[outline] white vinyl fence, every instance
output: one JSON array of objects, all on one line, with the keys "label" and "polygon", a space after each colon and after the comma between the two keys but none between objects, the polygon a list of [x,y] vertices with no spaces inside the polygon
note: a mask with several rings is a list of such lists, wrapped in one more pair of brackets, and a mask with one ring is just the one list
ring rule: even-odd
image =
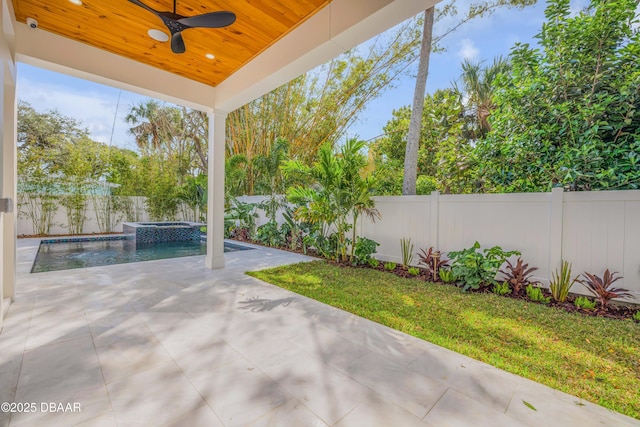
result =
[{"label": "white vinyl fence", "polygon": [[[533,275],[547,285],[551,272],[560,267],[562,259],[572,263],[574,276],[585,271],[601,275],[606,268],[623,276],[615,285],[631,290],[635,295],[635,302],[640,302],[640,191],[621,191],[565,192],[557,188],[550,193],[446,195],[375,197],[376,206],[383,217],[374,223],[364,219],[358,230],[360,234],[380,243],[376,257],[382,260],[401,262],[400,238],[411,238],[416,250],[432,246],[444,252],[455,251],[470,247],[477,241],[485,248],[500,246],[505,250],[521,251],[523,260],[538,269]],[[584,288],[577,283],[571,291],[583,293]]]}]

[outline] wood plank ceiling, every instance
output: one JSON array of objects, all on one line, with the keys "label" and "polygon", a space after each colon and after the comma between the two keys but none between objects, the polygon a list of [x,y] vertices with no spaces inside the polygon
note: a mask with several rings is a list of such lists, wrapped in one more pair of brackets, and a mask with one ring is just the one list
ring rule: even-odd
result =
[{"label": "wood plank ceiling", "polygon": [[[170,42],[159,42],[148,36],[148,29],[158,29],[169,35],[168,31],[159,18],[150,12],[126,0],[82,0],[82,4],[77,5],[68,0],[13,0],[16,20],[25,23],[28,17],[38,21],[38,28],[91,45],[98,48],[213,86],[217,85],[253,58],[328,4],[332,0],[177,0],[176,13],[187,17],[217,11],[230,11],[236,14],[238,20],[229,27],[216,29],[199,28],[187,29],[182,33],[186,49],[185,54],[172,53]],[[140,0],[151,8],[161,11],[173,11],[173,0]],[[215,55],[212,60],[206,54]]]}]

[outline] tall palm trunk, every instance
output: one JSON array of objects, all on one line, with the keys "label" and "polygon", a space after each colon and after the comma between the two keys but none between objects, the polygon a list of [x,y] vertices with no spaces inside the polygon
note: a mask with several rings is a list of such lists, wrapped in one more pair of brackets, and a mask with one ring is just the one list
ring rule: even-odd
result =
[{"label": "tall palm trunk", "polygon": [[405,154],[403,189],[402,195],[416,195],[417,168],[418,156],[422,119],[429,66],[433,33],[434,15],[435,8],[431,7],[425,11],[423,34],[415,89],[414,94],[412,112],[410,121]]}]

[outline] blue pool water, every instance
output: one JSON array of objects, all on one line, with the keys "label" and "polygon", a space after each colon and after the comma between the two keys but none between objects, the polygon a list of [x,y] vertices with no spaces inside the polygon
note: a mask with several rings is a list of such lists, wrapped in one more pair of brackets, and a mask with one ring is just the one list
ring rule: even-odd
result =
[{"label": "blue pool water", "polygon": [[[102,240],[88,240],[66,239],[62,241],[45,240],[41,242],[38,252],[31,271],[33,273],[127,263],[201,255],[206,254],[206,243],[196,241],[183,241],[142,244],[131,239],[115,238],[109,238]],[[225,242],[224,247],[225,252],[247,250],[252,248]]]}]

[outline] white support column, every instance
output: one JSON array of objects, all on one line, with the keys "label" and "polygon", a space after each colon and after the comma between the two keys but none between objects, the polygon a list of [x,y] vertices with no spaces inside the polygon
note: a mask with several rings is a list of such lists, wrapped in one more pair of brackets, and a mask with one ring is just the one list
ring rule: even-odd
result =
[{"label": "white support column", "polygon": [[224,250],[224,196],[225,174],[225,154],[226,122],[227,112],[216,111],[208,114],[209,125],[208,158],[208,192],[207,215],[207,252],[205,260],[205,268],[214,269],[225,267]]},{"label": "white support column", "polygon": [[0,198],[10,198],[13,203],[13,211],[8,213],[0,213],[0,235],[1,239],[0,258],[0,330],[2,329],[2,318],[6,310],[5,299],[15,299],[16,267],[16,219],[17,215],[16,186],[17,164],[16,127],[16,70],[14,50],[14,34],[12,16],[12,6],[10,1],[5,0],[1,1],[0,26],[0,142]]}]

